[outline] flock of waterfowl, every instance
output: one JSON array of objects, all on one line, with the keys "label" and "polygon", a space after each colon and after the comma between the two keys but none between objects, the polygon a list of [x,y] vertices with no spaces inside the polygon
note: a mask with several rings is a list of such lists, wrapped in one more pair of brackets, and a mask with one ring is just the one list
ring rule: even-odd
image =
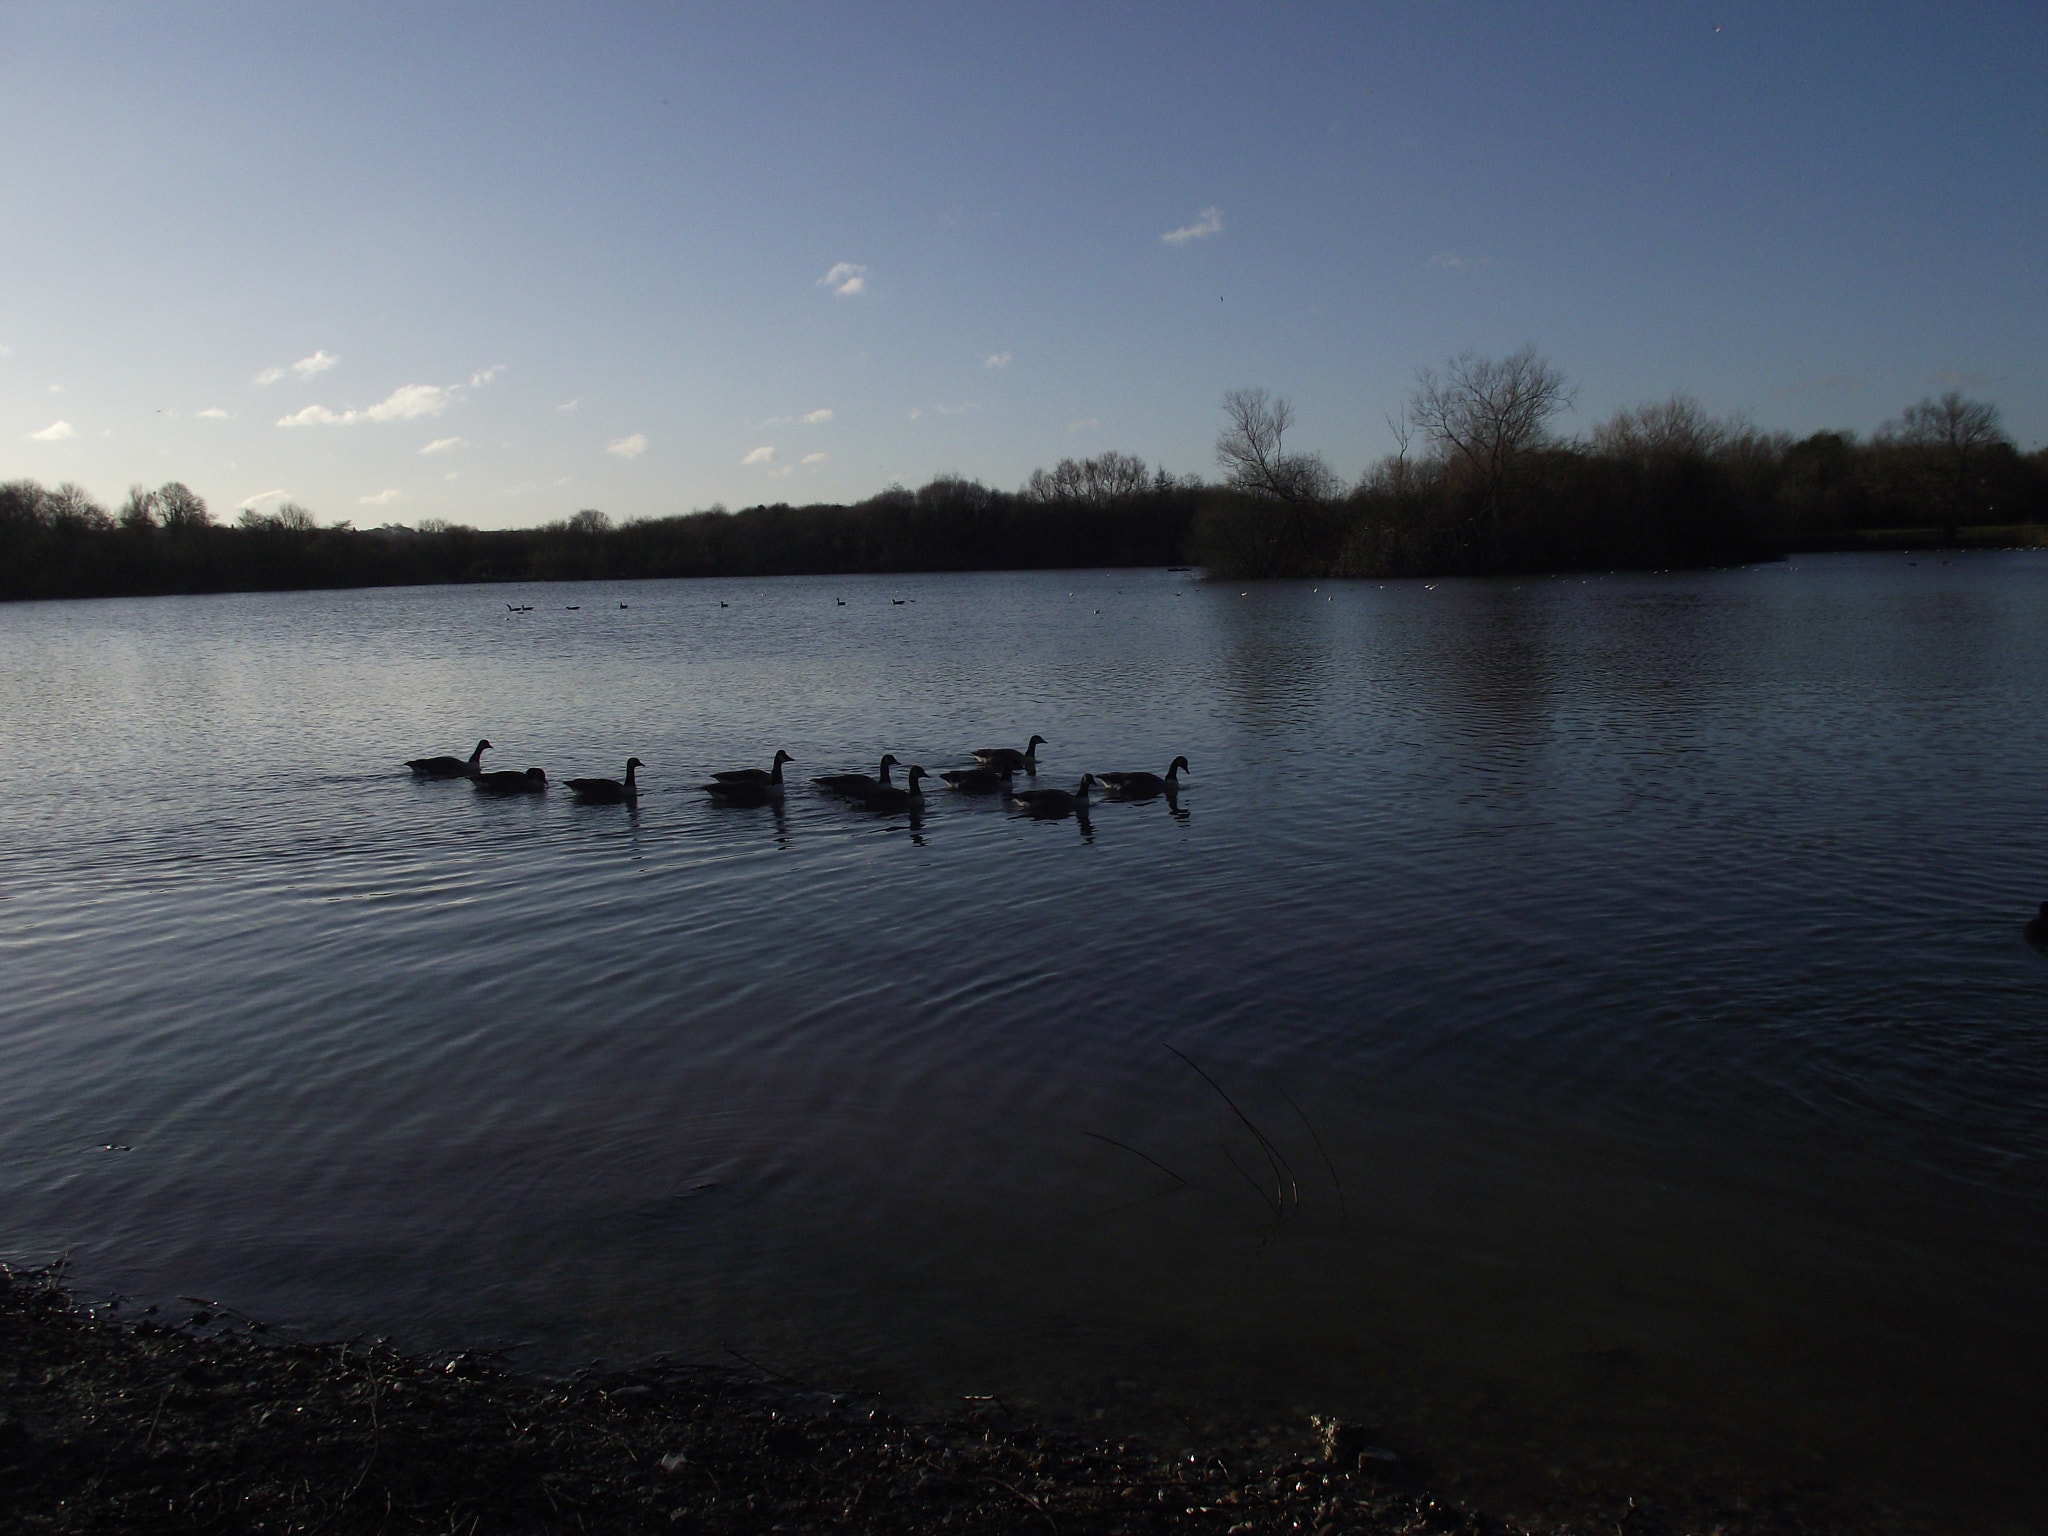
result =
[{"label": "flock of waterfowl", "polygon": [[[1092,793],[1109,800],[1175,799],[1181,787],[1180,774],[1190,768],[1186,756],[1176,756],[1163,775],[1140,771],[1085,773],[1075,789],[1016,787],[1016,776],[1038,777],[1037,749],[1047,741],[1035,733],[1024,748],[993,747],[973,751],[974,766],[944,771],[935,776],[949,791],[967,795],[1001,795],[1014,807],[1036,817],[1087,816]],[[876,813],[916,812],[924,805],[923,781],[935,777],[919,764],[909,766],[903,784],[893,783],[890,771],[903,765],[893,753],[883,754],[875,774],[851,772],[815,776],[810,782],[819,790]],[[544,769],[485,770],[482,755],[494,745],[482,738],[467,759],[451,755],[415,758],[405,764],[417,778],[468,779],[479,792],[500,795],[543,794],[549,785]],[[770,767],[718,771],[701,789],[723,805],[753,805],[779,801],[785,792],[784,765],[795,760],[788,752],[777,750]],[[630,757],[622,780],[578,777],[565,783],[574,796],[584,802],[637,804],[639,758]]]}]

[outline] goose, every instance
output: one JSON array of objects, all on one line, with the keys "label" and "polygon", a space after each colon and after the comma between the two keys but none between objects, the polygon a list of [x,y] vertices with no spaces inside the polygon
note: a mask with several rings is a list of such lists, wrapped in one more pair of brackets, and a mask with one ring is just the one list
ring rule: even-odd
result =
[{"label": "goose", "polygon": [[2041,948],[2048,951],[2048,902],[2043,902],[2037,915],[2024,926],[2023,932],[2028,941]]},{"label": "goose", "polygon": [[540,767],[532,767],[522,772],[509,770],[480,773],[472,777],[472,782],[479,791],[499,795],[510,795],[545,792],[547,776]]},{"label": "goose", "polygon": [[900,760],[893,754],[886,754],[880,759],[878,774],[852,773],[837,774],[814,777],[811,782],[830,793],[856,798],[861,798],[878,789],[892,788],[889,771],[892,765],[900,765]]},{"label": "goose", "polygon": [[977,749],[972,754],[983,767],[1014,770],[1021,769],[1031,776],[1036,776],[1035,749],[1046,741],[1044,737],[1034,734],[1023,751],[1010,748]]},{"label": "goose", "polygon": [[918,781],[929,776],[923,767],[914,765],[908,770],[905,787],[882,785],[862,797],[861,802],[865,809],[877,812],[917,811],[923,807],[923,795]]},{"label": "goose", "polygon": [[992,794],[1008,791],[1013,776],[1009,769],[978,766],[970,769],[944,771],[939,776],[953,790],[970,794]]},{"label": "goose", "polygon": [[782,764],[794,760],[786,751],[777,750],[771,771],[757,768],[727,771],[714,774],[713,782],[700,786],[707,792],[724,800],[757,802],[781,797],[783,790]]},{"label": "goose", "polygon": [[1178,772],[1191,768],[1185,756],[1176,756],[1164,777],[1144,772],[1112,772],[1096,775],[1097,781],[1103,785],[1106,797],[1121,799],[1150,798],[1163,792],[1173,793],[1179,790]]},{"label": "goose", "polygon": [[628,759],[623,782],[602,778],[580,778],[567,781],[567,786],[577,799],[593,803],[631,803],[637,801],[637,788],[635,770],[645,764],[635,756]]},{"label": "goose", "polygon": [[1039,817],[1062,817],[1072,813],[1086,816],[1089,804],[1088,792],[1096,780],[1092,774],[1086,774],[1074,792],[1054,789],[1011,790],[1009,800],[1032,815]]},{"label": "goose", "polygon": [[445,755],[408,760],[406,766],[418,777],[435,778],[473,777],[479,773],[481,755],[494,745],[487,739],[481,739],[467,760],[450,755]]}]

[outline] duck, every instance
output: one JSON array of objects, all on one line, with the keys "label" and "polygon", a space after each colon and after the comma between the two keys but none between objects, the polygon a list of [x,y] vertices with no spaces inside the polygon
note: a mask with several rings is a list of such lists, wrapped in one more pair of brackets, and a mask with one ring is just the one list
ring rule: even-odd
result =
[{"label": "duck", "polygon": [[1094,774],[1085,774],[1074,792],[1055,789],[1012,790],[1009,794],[1009,801],[1036,817],[1061,817],[1071,814],[1086,816],[1089,804],[1088,792],[1096,782]]},{"label": "duck", "polygon": [[939,776],[953,790],[970,794],[993,794],[1007,791],[1012,781],[1012,773],[1010,769],[979,766],[969,769],[943,771]]},{"label": "duck", "polygon": [[785,751],[777,750],[770,771],[753,768],[714,773],[712,782],[701,786],[705,791],[726,800],[763,800],[780,797],[783,790],[782,764],[795,760]]},{"label": "duck", "polygon": [[917,811],[923,807],[923,796],[919,781],[929,776],[922,766],[913,765],[907,772],[905,787],[880,786],[860,798],[864,809],[877,812]]},{"label": "duck", "polygon": [[450,755],[445,755],[408,760],[406,765],[416,777],[433,778],[475,777],[480,771],[480,760],[484,751],[492,749],[493,745],[488,739],[480,739],[468,760]]},{"label": "duck", "polygon": [[1111,772],[1095,775],[1097,781],[1103,785],[1106,797],[1120,799],[1150,798],[1164,792],[1171,794],[1179,790],[1178,773],[1191,768],[1185,756],[1176,756],[1164,776],[1141,772]]},{"label": "duck", "polygon": [[480,773],[472,776],[472,782],[479,791],[499,795],[533,794],[543,793],[546,788],[546,775],[540,767],[532,767],[522,772],[509,770]]},{"label": "duck", "polygon": [[878,789],[891,789],[890,767],[900,765],[900,760],[893,754],[884,754],[880,760],[877,775],[858,773],[834,774],[814,777],[811,782],[827,792],[853,798],[861,798]]},{"label": "duck", "polygon": [[2042,949],[2048,950],[2048,902],[2043,902],[2038,913],[2024,925],[2023,934],[2029,942]]},{"label": "duck", "polygon": [[632,803],[637,801],[637,788],[635,770],[645,764],[636,756],[628,758],[623,782],[602,778],[580,778],[567,781],[567,787],[577,799],[592,803]]},{"label": "duck", "polygon": [[976,749],[972,754],[983,767],[1015,771],[1021,769],[1031,776],[1036,776],[1035,754],[1038,746],[1047,742],[1044,737],[1034,734],[1023,751],[1010,748],[998,748]]}]

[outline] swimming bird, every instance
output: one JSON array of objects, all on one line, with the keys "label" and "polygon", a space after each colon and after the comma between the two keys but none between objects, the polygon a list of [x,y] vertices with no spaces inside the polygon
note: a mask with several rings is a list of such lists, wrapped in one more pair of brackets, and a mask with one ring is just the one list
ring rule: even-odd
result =
[{"label": "swimming bird", "polygon": [[787,753],[778,749],[771,770],[752,769],[732,770],[714,774],[712,782],[700,786],[703,790],[728,803],[759,803],[769,800],[779,800],[783,792],[782,763],[795,760]]},{"label": "swimming bird", "polygon": [[645,764],[635,756],[627,761],[624,782],[603,778],[580,778],[567,781],[567,786],[577,799],[592,803],[637,803],[637,789],[635,770]]},{"label": "swimming bird", "polygon": [[472,782],[479,791],[497,795],[512,795],[544,792],[546,787],[546,775],[540,767],[532,767],[522,772],[509,770],[480,773],[472,776]]},{"label": "swimming bird", "polygon": [[811,782],[830,793],[856,798],[861,798],[878,789],[891,788],[890,771],[891,765],[900,765],[900,760],[893,754],[884,754],[880,761],[877,775],[858,773],[837,774],[814,777]]},{"label": "swimming bird", "polygon": [[480,770],[480,760],[484,751],[492,748],[493,744],[487,739],[480,739],[470,757],[466,760],[450,755],[445,755],[408,760],[406,765],[417,777],[434,778],[474,777]]},{"label": "swimming bird", "polygon": [[1096,780],[1104,786],[1105,797],[1119,799],[1150,798],[1163,792],[1172,793],[1179,789],[1179,771],[1191,768],[1185,756],[1176,756],[1164,777],[1144,772],[1112,772],[1096,775]]},{"label": "swimming bird", "polygon": [[912,766],[908,771],[905,787],[879,786],[861,798],[862,807],[871,811],[882,812],[917,811],[923,807],[923,796],[919,781],[929,776],[922,766]]},{"label": "swimming bird", "polygon": [[1036,817],[1061,817],[1071,814],[1086,816],[1089,807],[1088,792],[1096,781],[1092,774],[1085,774],[1074,792],[1055,789],[1012,790],[1008,796],[1011,802]]},{"label": "swimming bird", "polygon": [[1012,776],[1010,769],[978,766],[970,769],[944,771],[939,776],[953,790],[970,794],[992,794],[1006,791],[1011,784]]},{"label": "swimming bird", "polygon": [[2048,902],[2043,902],[2037,915],[2024,926],[2023,932],[2028,941],[2041,948],[2048,951]]},{"label": "swimming bird", "polygon": [[782,764],[795,760],[786,751],[778,750],[775,755],[772,768],[768,770],[753,768],[715,772],[712,777],[720,783],[731,785],[779,785],[783,782]]},{"label": "swimming bird", "polygon": [[1034,734],[1023,751],[1007,748],[976,749],[972,754],[983,767],[1014,770],[1021,769],[1031,776],[1036,777],[1035,753],[1038,746],[1045,743],[1044,737]]}]

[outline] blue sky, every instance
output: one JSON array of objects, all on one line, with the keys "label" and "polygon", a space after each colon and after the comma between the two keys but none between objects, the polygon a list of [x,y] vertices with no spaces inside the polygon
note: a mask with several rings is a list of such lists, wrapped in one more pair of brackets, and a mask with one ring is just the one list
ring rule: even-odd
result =
[{"label": "blue sky", "polygon": [[1676,388],[1769,429],[1874,428],[1908,403],[1952,386],[1998,403],[2023,448],[2048,442],[2048,6],[1663,5],[321,5],[0,5],[0,71],[11,149],[0,161],[0,476],[79,481],[112,505],[131,483],[184,479],[223,515],[289,495],[328,520],[534,524],[592,505],[620,518],[769,500],[848,500],[952,470],[1007,488],[1061,457],[1118,448],[1182,472],[1209,472],[1224,390],[1264,384],[1295,402],[1298,445],[1353,476],[1392,445],[1385,423],[1426,363],[1533,342],[1579,386],[1569,431]]}]

